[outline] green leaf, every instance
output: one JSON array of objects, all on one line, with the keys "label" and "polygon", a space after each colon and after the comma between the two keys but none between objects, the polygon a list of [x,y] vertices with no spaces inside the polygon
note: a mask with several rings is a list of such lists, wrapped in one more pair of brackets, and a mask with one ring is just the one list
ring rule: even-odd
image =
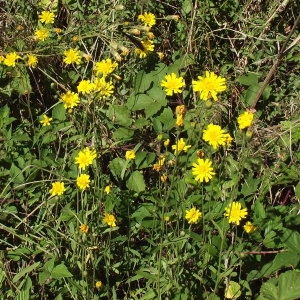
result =
[{"label": "green leaf", "polygon": [[146,91],[150,86],[152,81],[153,81],[152,79],[153,77],[148,74],[143,70],[142,70],[138,72],[135,78],[134,87],[136,95],[138,93],[142,93]]},{"label": "green leaf", "polygon": [[51,273],[51,276],[55,279],[59,279],[67,277],[72,277],[73,275],[69,272],[67,268],[64,264],[60,264],[60,265],[55,266]]},{"label": "green leaf", "polygon": [[300,254],[300,233],[296,231],[287,229],[285,229],[282,238],[281,236],[281,240],[287,248],[288,248],[292,251],[298,254],[298,258]]},{"label": "green leaf", "polygon": [[258,82],[260,75],[256,74],[255,74],[249,73],[251,74],[243,75],[241,76],[236,79],[236,83],[237,82],[243,85],[250,86],[254,86],[258,84]]},{"label": "green leaf", "polygon": [[291,270],[281,274],[278,278],[273,278],[264,283],[261,287],[260,291],[260,295],[266,299],[271,300],[294,300],[300,298],[300,284],[299,286],[300,279],[300,275],[299,271],[295,270]]},{"label": "green leaf", "polygon": [[114,158],[109,164],[109,168],[111,172],[115,178],[121,177],[121,175],[124,165],[127,163],[126,160],[125,160],[121,158]]},{"label": "green leaf", "polygon": [[25,180],[21,170],[16,166],[17,165],[12,164],[9,172],[13,182],[17,184],[25,183],[24,182]]},{"label": "green leaf", "polygon": [[145,184],[143,175],[138,171],[134,171],[130,176],[126,183],[127,188],[134,191],[139,192],[145,191],[146,186]]},{"label": "green leaf", "polygon": [[40,262],[36,262],[38,263],[35,263],[23,269],[18,273],[14,276],[13,281],[13,283],[15,283],[21,278],[32,271],[37,269],[37,268],[40,264]]},{"label": "green leaf", "polygon": [[142,93],[143,94],[138,94],[130,96],[126,104],[127,107],[131,110],[135,111],[144,109],[153,103],[153,101],[151,97],[146,94]]},{"label": "green leaf", "polygon": [[273,274],[283,268],[292,266],[296,267],[300,259],[299,255],[293,252],[284,252],[280,253],[277,253],[275,257],[271,262],[267,263],[262,267],[261,271],[257,273],[255,277],[252,279],[259,279],[257,278],[267,277]]},{"label": "green leaf", "polygon": [[109,105],[109,108],[107,112],[107,116],[116,124],[126,127],[130,126],[132,122],[132,118],[130,117],[130,113],[128,109],[124,106],[118,105]]},{"label": "green leaf", "polygon": [[134,130],[123,127],[121,127],[116,130],[115,130],[113,134],[113,138],[116,140],[127,140],[131,138],[134,134]]},{"label": "green leaf", "polygon": [[279,298],[277,299],[284,300],[290,300],[299,299],[300,297],[300,272],[295,270],[290,270],[280,275],[278,280],[278,284]]},{"label": "green leaf", "polygon": [[52,117],[57,120],[62,121],[66,120],[66,109],[64,107],[63,103],[59,103],[56,105],[55,106],[52,111]]},{"label": "green leaf", "polygon": [[156,155],[153,153],[144,152],[140,151],[141,152],[137,152],[135,160],[135,162],[137,169],[141,169],[149,167],[153,162],[155,159]]}]

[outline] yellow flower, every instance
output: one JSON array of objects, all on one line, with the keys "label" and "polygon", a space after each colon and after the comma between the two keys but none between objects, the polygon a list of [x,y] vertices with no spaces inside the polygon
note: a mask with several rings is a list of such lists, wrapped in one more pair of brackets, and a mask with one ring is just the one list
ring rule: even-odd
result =
[{"label": "yellow flower", "polygon": [[36,55],[28,54],[28,56],[27,65],[32,68],[35,68],[38,62],[37,56]]},{"label": "yellow flower", "polygon": [[54,22],[54,13],[49,11],[42,11],[41,14],[38,15],[39,20],[40,18],[41,23],[49,24],[53,24]]},{"label": "yellow flower", "polygon": [[10,52],[12,53],[7,53],[3,62],[4,65],[8,66],[15,67],[16,63],[16,60],[21,57],[15,52]]},{"label": "yellow flower", "polygon": [[54,28],[54,31],[58,34],[62,32],[62,29],[60,28]]},{"label": "yellow flower", "polygon": [[109,194],[111,191],[112,186],[111,185],[107,185],[104,189],[104,192],[107,194]]},{"label": "yellow flower", "polygon": [[65,57],[64,57],[63,61],[67,64],[69,64],[76,63],[77,65],[80,64],[81,60],[81,55],[79,50],[75,48],[70,48],[63,53]]},{"label": "yellow flower", "polygon": [[171,221],[170,220],[170,216],[165,216],[164,220],[167,222]]},{"label": "yellow flower", "polygon": [[163,182],[163,183],[167,181],[168,178],[167,175],[163,174],[163,176],[162,174],[160,178],[161,182]]},{"label": "yellow flower", "polygon": [[115,215],[109,214],[105,212],[105,216],[103,220],[103,222],[112,227],[115,227],[116,225],[116,218],[113,216]]},{"label": "yellow flower", "polygon": [[102,286],[103,285],[101,281],[97,281],[95,284],[95,287],[98,289],[100,289]]},{"label": "yellow flower", "polygon": [[95,86],[95,90],[99,93],[101,97],[110,96],[114,91],[114,87],[111,81],[110,82],[106,82],[105,77],[101,77],[103,78],[96,78],[94,82]]},{"label": "yellow flower", "polygon": [[34,39],[40,41],[44,41],[48,38],[50,34],[48,30],[45,28],[40,28],[42,29],[37,29],[35,32],[35,34]]},{"label": "yellow flower", "polygon": [[175,113],[176,111],[176,115],[184,115],[186,110],[185,105],[180,105],[176,106]]},{"label": "yellow flower", "polygon": [[82,226],[81,224],[79,228],[82,233],[88,233],[89,227],[88,225],[84,224],[82,224]]},{"label": "yellow flower", "polygon": [[149,52],[153,52],[154,50],[154,45],[152,40],[144,40],[140,42],[142,43],[143,49],[137,48],[134,50],[137,55],[139,55],[139,58],[143,58],[147,56]]},{"label": "yellow flower", "polygon": [[158,161],[158,163],[153,165],[153,170],[157,171],[158,172],[160,171],[163,166],[165,161],[165,157],[162,155],[161,155]]},{"label": "yellow flower", "polygon": [[245,225],[243,226],[245,231],[249,234],[254,232],[256,229],[256,227],[251,223],[253,222],[247,221]]},{"label": "yellow flower", "polygon": [[147,36],[150,40],[153,40],[154,38],[155,37],[153,32],[149,32],[148,31]]},{"label": "yellow flower", "polygon": [[192,145],[186,145],[186,144],[183,138],[180,138],[175,145],[172,145],[172,149],[174,150],[174,154],[176,154],[182,151],[187,152],[188,150],[191,146]]},{"label": "yellow flower", "polygon": [[162,61],[164,57],[164,53],[162,52],[157,52],[157,54],[160,60]]},{"label": "yellow flower", "polygon": [[170,143],[170,139],[166,139],[164,142],[164,146],[167,147],[168,147],[169,143]]},{"label": "yellow flower", "polygon": [[237,202],[232,202],[229,206],[225,208],[225,211],[224,216],[228,217],[229,220],[227,221],[230,223],[234,223],[237,225],[239,225],[241,220],[247,216],[248,215],[247,208],[241,208],[241,203]]},{"label": "yellow flower", "polygon": [[183,119],[183,115],[179,114],[181,115],[177,115],[176,120],[176,126],[180,127],[183,126],[183,122],[184,124]]},{"label": "yellow flower", "polygon": [[63,182],[58,181],[53,183],[52,184],[52,189],[49,190],[51,191],[49,191],[52,196],[56,196],[56,195],[60,196],[64,193],[65,189],[64,184]]},{"label": "yellow flower", "polygon": [[175,93],[179,93],[182,92],[182,88],[185,84],[183,77],[177,77],[175,73],[172,73],[165,76],[165,80],[162,80],[161,82],[161,86],[165,88],[165,91],[168,96],[172,96],[174,92]]},{"label": "yellow flower", "polygon": [[228,139],[225,132],[219,125],[215,125],[211,123],[206,127],[208,128],[203,131],[203,140],[207,142],[209,144],[215,149],[216,149],[221,145],[225,145],[225,144]]},{"label": "yellow flower", "polygon": [[61,95],[60,99],[59,100],[64,103],[64,107],[66,108],[70,108],[71,109],[77,106],[80,101],[79,98],[78,94],[70,91],[69,91],[66,93]]},{"label": "yellow flower", "polygon": [[225,78],[218,76],[213,72],[206,71],[205,74],[206,77],[198,76],[198,80],[192,80],[193,88],[194,92],[200,92],[200,99],[204,100],[208,100],[211,96],[216,102],[218,100],[217,95],[217,93],[221,92],[226,90],[226,87]]},{"label": "yellow flower", "polygon": [[82,190],[84,190],[89,187],[90,180],[90,176],[86,174],[82,174],[78,176],[76,180],[77,186]]},{"label": "yellow flower", "polygon": [[97,155],[95,149],[90,150],[87,146],[84,150],[81,150],[75,158],[75,164],[78,164],[80,169],[85,170],[86,167],[93,164],[93,160],[95,159]]},{"label": "yellow flower", "polygon": [[239,116],[237,120],[239,126],[239,130],[240,128],[241,130],[245,128],[250,127],[253,121],[254,115],[254,114],[247,111],[245,112]]},{"label": "yellow flower", "polygon": [[126,150],[125,157],[126,160],[131,160],[135,159],[135,155],[136,157],[135,152],[134,150],[128,150],[127,152]]},{"label": "yellow flower", "polygon": [[233,140],[233,139],[230,135],[229,133],[225,133],[224,135],[225,139],[225,142],[227,146],[230,146]]},{"label": "yellow flower", "polygon": [[144,14],[140,14],[138,17],[138,20],[141,20],[145,25],[150,27],[150,28],[154,25],[156,24],[156,18],[154,14],[153,13],[149,13],[145,12]]},{"label": "yellow flower", "polygon": [[95,88],[95,84],[90,82],[90,80],[83,80],[81,81],[80,81],[77,87],[78,94],[79,93],[86,94],[90,94]]},{"label": "yellow flower", "polygon": [[105,77],[113,72],[118,65],[118,63],[116,62],[112,62],[112,60],[108,58],[109,59],[106,59],[96,63],[95,66],[94,70],[96,71],[96,75],[102,74]]},{"label": "yellow flower", "polygon": [[50,126],[50,122],[51,122],[53,118],[50,118],[44,114],[42,117],[43,117],[42,121],[41,119],[40,122],[42,125],[43,126]]},{"label": "yellow flower", "polygon": [[186,210],[185,218],[188,222],[189,224],[193,224],[198,223],[199,219],[201,218],[202,214],[199,210],[194,207],[189,210]]},{"label": "yellow flower", "polygon": [[205,159],[198,158],[196,163],[193,163],[192,166],[192,173],[195,177],[195,180],[197,181],[204,182],[202,181],[208,182],[215,174],[213,167],[211,166],[213,162],[208,159],[203,160]]}]

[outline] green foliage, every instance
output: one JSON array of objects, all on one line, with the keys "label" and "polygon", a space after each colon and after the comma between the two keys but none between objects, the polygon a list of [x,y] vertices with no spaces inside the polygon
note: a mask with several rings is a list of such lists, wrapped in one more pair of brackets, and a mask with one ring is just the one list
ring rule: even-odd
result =
[{"label": "green foliage", "polygon": [[[298,6],[290,2],[285,6],[265,1],[167,1],[82,1],[66,0],[18,1],[1,3],[0,24],[2,28],[0,62],[0,218],[1,241],[0,262],[0,299],[36,299],[183,299],[300,299],[299,283],[300,266],[299,201],[300,196],[299,153],[300,125],[298,49],[298,29],[292,31]],[[291,35],[288,46],[257,103],[255,99],[286,40],[288,31]],[[246,110],[255,118],[242,129],[239,119]],[[156,22],[151,26],[139,16],[147,12],[154,14]],[[164,87],[160,84],[172,73],[183,85],[178,87],[175,79]],[[42,10],[54,13],[53,23],[41,19]],[[218,125],[222,134],[208,135],[208,125]],[[37,29],[47,29],[50,35],[43,40],[37,33]],[[205,71],[216,73],[218,79],[209,80]],[[241,210],[236,211],[232,203],[241,204]],[[29,60],[31,54],[37,59],[36,65]],[[70,49],[75,52],[74,56],[66,54]],[[219,101],[212,99],[215,90]],[[218,81],[224,79],[225,88]]]}]

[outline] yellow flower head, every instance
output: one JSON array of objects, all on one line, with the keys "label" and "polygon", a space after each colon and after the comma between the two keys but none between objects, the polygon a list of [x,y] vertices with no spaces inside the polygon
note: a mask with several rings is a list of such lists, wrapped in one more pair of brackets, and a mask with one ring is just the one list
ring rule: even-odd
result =
[{"label": "yellow flower head", "polygon": [[95,287],[98,289],[100,289],[102,286],[103,285],[101,281],[97,281],[95,284]]},{"label": "yellow flower head", "polygon": [[77,106],[80,101],[79,98],[78,94],[70,91],[68,91],[64,94],[62,94],[59,100],[62,102],[63,102],[64,106],[66,109],[69,108],[71,109]]},{"label": "yellow flower head", "polygon": [[165,88],[165,91],[168,96],[172,96],[174,92],[175,93],[180,93],[182,92],[182,88],[185,84],[183,77],[177,77],[175,73],[171,73],[171,74],[166,75],[164,80],[161,81],[161,86]]},{"label": "yellow flower head", "polygon": [[38,41],[44,41],[48,38],[50,34],[48,29],[44,28],[40,28],[42,29],[37,29],[35,32],[34,39]]},{"label": "yellow flower head", "polygon": [[190,145],[186,145],[186,144],[183,138],[180,138],[175,145],[172,145],[172,149],[174,150],[174,154],[177,154],[182,151],[187,152],[190,147],[192,146]]},{"label": "yellow flower head", "polygon": [[52,188],[49,190],[51,191],[49,191],[52,196],[56,196],[56,195],[60,196],[64,193],[65,189],[64,184],[63,182],[57,181],[58,182],[53,182],[52,184]]},{"label": "yellow flower head", "polygon": [[80,169],[85,170],[86,167],[93,164],[93,161],[97,156],[95,149],[91,149],[87,147],[83,150],[81,150],[75,158],[75,164],[78,164]]},{"label": "yellow flower head", "polygon": [[176,106],[176,107],[175,111],[176,115],[184,115],[186,111],[185,105],[180,105]]},{"label": "yellow flower head", "polygon": [[53,118],[51,118],[47,117],[45,114],[41,117],[43,117],[42,121],[41,119],[40,122],[42,125],[43,126],[50,126],[50,122],[51,122]]},{"label": "yellow flower head", "polygon": [[145,12],[144,14],[140,14],[138,17],[138,20],[141,20],[144,24],[145,25],[151,28],[152,26],[156,24],[156,18],[154,14],[153,13],[149,13]]},{"label": "yellow flower head", "polygon": [[193,224],[198,223],[199,219],[201,218],[202,214],[199,210],[194,207],[189,210],[186,210],[185,218],[188,222],[189,224]]},{"label": "yellow flower head", "polygon": [[161,182],[163,182],[163,183],[167,181],[168,178],[167,175],[163,174],[163,176],[162,174],[160,178]]},{"label": "yellow flower head", "polygon": [[82,174],[78,176],[76,180],[77,186],[82,190],[84,190],[89,187],[90,180],[90,176],[86,174]]},{"label": "yellow flower head", "polygon": [[109,96],[113,94],[114,90],[114,86],[110,80],[110,82],[106,82],[105,76],[100,78],[96,78],[94,82],[95,88],[96,91],[100,93],[98,94],[102,97]]},{"label": "yellow flower head", "polygon": [[228,146],[228,148],[231,144],[233,140],[233,139],[230,135],[229,133],[226,133],[224,134],[226,146]]},{"label": "yellow flower head", "polygon": [[158,172],[161,170],[165,162],[165,156],[161,155],[158,161],[158,163],[153,165],[153,170],[154,170]]},{"label": "yellow flower head", "polygon": [[225,132],[219,125],[215,125],[211,123],[206,127],[208,128],[203,131],[203,140],[207,142],[209,144],[215,149],[216,149],[221,145],[225,145],[225,144],[228,139],[228,137]]},{"label": "yellow flower head", "polygon": [[208,182],[215,174],[214,170],[212,166],[212,161],[211,161],[208,159],[203,160],[205,159],[198,158],[196,163],[193,163],[192,166],[192,173],[195,177],[195,180],[197,181],[204,182],[202,181]]},{"label": "yellow flower head", "polygon": [[183,115],[181,114],[179,115],[177,115],[176,120],[176,126],[181,127],[182,127],[184,123],[183,120]]},{"label": "yellow flower head", "polygon": [[225,211],[224,216],[229,218],[228,222],[230,223],[234,223],[237,225],[239,225],[241,220],[244,218],[248,215],[247,208],[241,208],[241,203],[237,202],[232,202],[229,206],[225,208]]},{"label": "yellow flower head", "polygon": [[35,68],[38,62],[37,56],[36,55],[28,54],[28,56],[27,65],[32,68]]},{"label": "yellow flower head", "polygon": [[55,16],[53,12],[47,11],[42,11],[41,14],[38,15],[38,19],[39,18],[41,23],[49,24],[53,24],[54,22],[54,16]]},{"label": "yellow flower head", "polygon": [[217,93],[221,92],[226,90],[226,87],[225,78],[218,76],[213,72],[206,71],[205,73],[205,77],[199,76],[198,75],[198,80],[192,80],[193,88],[194,92],[200,92],[200,99],[207,101],[211,96],[216,102],[218,100],[217,95]]},{"label": "yellow flower head", "polygon": [[251,126],[252,122],[253,122],[254,114],[247,111],[245,112],[239,116],[237,120],[239,126],[239,130],[240,128],[241,130]]},{"label": "yellow flower head", "polygon": [[79,226],[80,231],[83,233],[88,233],[89,227],[88,225],[84,224],[83,224]]},{"label": "yellow flower head", "polygon": [[245,225],[243,227],[246,232],[247,233],[249,234],[254,232],[256,229],[256,228],[253,224],[252,222],[248,221],[247,221]]},{"label": "yellow flower head", "polygon": [[170,139],[166,139],[164,142],[164,146],[167,147],[168,147],[168,146],[170,143]]},{"label": "yellow flower head", "polygon": [[107,194],[109,194],[111,191],[112,186],[111,185],[107,185],[104,189],[104,192]]},{"label": "yellow flower head", "polygon": [[168,222],[170,221],[170,216],[165,216],[164,219],[167,223]]},{"label": "yellow flower head", "polygon": [[137,48],[134,50],[137,56],[138,54],[139,58],[143,58],[147,56],[149,52],[153,52],[154,50],[154,45],[152,40],[145,40],[141,41],[143,48],[144,49]]},{"label": "yellow flower head", "polygon": [[83,80],[81,81],[80,81],[77,87],[78,94],[79,93],[86,94],[90,94],[95,88],[95,84],[90,82],[90,80]]},{"label": "yellow flower head", "polygon": [[110,214],[109,214],[105,212],[105,216],[103,220],[103,222],[112,227],[115,227],[116,225],[116,219],[114,215]]},{"label": "yellow flower head", "polygon": [[69,64],[76,63],[77,65],[80,64],[81,60],[81,56],[82,57],[79,50],[75,48],[71,48],[63,52],[64,56],[63,62],[64,61],[67,65]]},{"label": "yellow flower head", "polygon": [[136,155],[135,156],[135,151],[133,150],[128,150],[127,152],[126,150],[125,157],[126,160],[131,160],[135,159]]},{"label": "yellow flower head", "polygon": [[21,57],[15,52],[10,52],[12,53],[7,53],[3,62],[4,65],[8,66],[15,67],[16,63],[16,60]]},{"label": "yellow flower head", "polygon": [[96,63],[95,66],[94,70],[96,71],[96,75],[102,74],[105,77],[110,74],[115,70],[118,65],[118,63],[116,62],[111,62],[113,61],[109,58],[107,59],[106,59]]}]

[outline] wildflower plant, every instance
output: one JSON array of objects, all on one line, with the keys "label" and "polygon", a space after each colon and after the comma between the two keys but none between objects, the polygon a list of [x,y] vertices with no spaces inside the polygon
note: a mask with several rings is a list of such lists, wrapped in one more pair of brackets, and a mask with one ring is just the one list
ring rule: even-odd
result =
[{"label": "wildflower plant", "polygon": [[225,2],[217,7],[204,2],[198,7],[186,1],[132,3],[128,1],[30,1],[25,5],[17,0],[13,6],[9,0],[1,3],[0,104],[0,220],[2,252],[0,270],[0,299],[61,299],[239,299],[293,299],[300,298],[299,288],[294,283],[299,281],[299,207],[300,189],[298,145],[300,138],[297,55],[297,6],[291,2],[280,10],[269,3],[258,3],[253,7],[237,1]]}]

